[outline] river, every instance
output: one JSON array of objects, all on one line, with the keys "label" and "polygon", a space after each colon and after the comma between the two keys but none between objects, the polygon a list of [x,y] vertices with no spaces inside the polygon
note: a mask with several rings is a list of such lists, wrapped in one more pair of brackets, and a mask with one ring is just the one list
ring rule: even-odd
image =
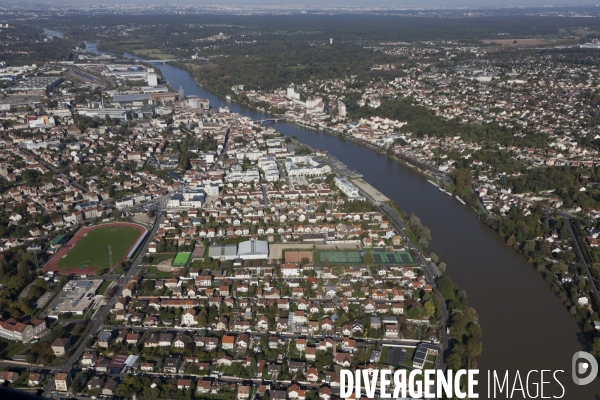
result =
[{"label": "river", "polygon": [[[424,176],[385,156],[353,142],[288,123],[277,123],[275,129],[288,136],[294,135],[302,142],[317,148],[326,150],[353,170],[363,174],[364,179],[391,199],[408,214],[415,213],[432,232],[431,251],[436,253],[447,265],[447,274],[461,287],[467,291],[470,304],[478,311],[483,332],[483,353],[479,360],[482,381],[487,370],[510,371],[511,387],[517,369],[523,374],[531,370],[564,370],[557,376],[566,389],[565,399],[600,399],[600,387],[598,378],[588,386],[576,386],[571,379],[571,360],[574,353],[586,348],[580,341],[580,329],[577,321],[566,309],[531,265],[503,242],[495,232],[478,222],[474,211],[462,205],[453,198],[439,192]],[[227,105],[231,111],[256,119],[266,118],[266,114],[226,100],[203,89],[186,71],[168,64],[154,64],[175,91],[182,87],[187,95],[195,95],[209,99],[212,107]],[[545,396],[560,395],[562,391],[558,385],[547,385]],[[553,381],[551,374],[545,374],[544,381]],[[523,398],[518,390],[512,398]],[[90,44],[88,50],[97,51],[94,44]],[[540,383],[540,376],[536,375],[536,381]],[[483,389],[481,398],[487,397]],[[530,382],[531,396],[534,388]],[[481,382],[480,387],[487,387]]]},{"label": "river", "polygon": [[54,30],[44,28],[44,34],[49,38],[56,38],[63,39],[64,37],[64,36],[61,32]]}]

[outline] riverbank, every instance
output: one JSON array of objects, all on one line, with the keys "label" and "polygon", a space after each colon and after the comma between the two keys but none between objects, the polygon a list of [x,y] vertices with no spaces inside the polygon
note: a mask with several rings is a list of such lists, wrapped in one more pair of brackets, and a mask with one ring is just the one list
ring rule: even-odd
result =
[{"label": "riverbank", "polygon": [[[387,154],[383,148],[375,146],[367,142],[356,139],[345,135],[341,135],[331,130],[323,129],[319,127],[315,128],[314,126],[303,124],[296,120],[287,118],[282,114],[274,114],[262,108],[254,106],[248,102],[239,100],[236,96],[235,100],[232,99],[227,101],[234,101],[243,106],[260,112],[267,113],[272,116],[286,118],[286,122],[291,123],[299,127],[334,136],[344,140],[348,140],[366,147],[381,154],[385,154],[394,161],[398,162],[432,180],[438,181],[439,178],[414,165],[394,155]],[[182,65],[180,68],[190,74],[198,86],[202,86],[196,77]],[[443,175],[449,178],[449,175],[439,170],[435,170],[439,175]],[[174,65],[179,65],[178,63],[174,63]]]}]

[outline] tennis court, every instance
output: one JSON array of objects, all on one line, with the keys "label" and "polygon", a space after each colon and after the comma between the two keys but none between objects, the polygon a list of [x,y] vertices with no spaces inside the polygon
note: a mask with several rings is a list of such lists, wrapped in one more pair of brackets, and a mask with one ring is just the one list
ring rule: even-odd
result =
[{"label": "tennis court", "polygon": [[313,251],[304,251],[286,250],[285,253],[285,262],[288,263],[297,263],[301,262],[304,258],[308,259],[308,263],[313,263]]},{"label": "tennis court", "polygon": [[191,252],[181,252],[179,253],[178,253],[173,261],[172,266],[183,266],[187,265],[187,263],[191,255]]},{"label": "tennis court", "polygon": [[359,251],[338,251],[334,250],[332,251],[318,251],[319,262],[322,263],[327,260],[332,264],[346,264],[344,265],[353,264],[357,264],[357,265],[362,263],[361,255]]},{"label": "tennis court", "polygon": [[416,264],[412,256],[409,252],[393,252],[379,251],[371,252],[374,264],[378,265],[391,264],[396,264],[409,265]]}]

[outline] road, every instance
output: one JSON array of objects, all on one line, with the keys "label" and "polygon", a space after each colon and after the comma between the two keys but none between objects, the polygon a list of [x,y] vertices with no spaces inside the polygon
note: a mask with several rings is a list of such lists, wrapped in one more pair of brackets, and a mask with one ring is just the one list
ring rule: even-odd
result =
[{"label": "road", "polygon": [[[155,222],[151,231],[146,237],[141,248],[138,252],[129,269],[124,276],[124,279],[120,280],[113,292],[113,294],[103,307],[100,313],[96,313],[95,318],[91,320],[92,326],[88,332],[87,336],[82,338],[78,346],[71,354],[66,362],[54,368],[53,370],[66,372],[71,370],[73,366],[85,351],[87,342],[90,338],[95,336],[102,327],[104,320],[121,294],[122,289],[131,278],[139,274],[141,267],[141,259],[146,252],[149,243],[155,235],[160,223],[166,201],[164,196],[160,201],[160,208],[156,216]],[[55,381],[51,380],[44,389],[44,396],[48,396],[53,389]]]},{"label": "road", "polygon": [[[325,338],[330,338],[337,342],[342,342],[345,337],[333,335],[315,334],[301,334],[289,332],[269,331],[221,331],[200,327],[193,328],[187,327],[172,327],[168,328],[160,327],[146,327],[123,325],[116,326],[114,325],[105,325],[104,328],[112,330],[116,329],[120,330],[129,329],[135,332],[169,332],[173,333],[182,332],[193,332],[203,334],[210,332],[217,332],[221,335],[238,335],[246,333],[253,337],[267,334],[288,339],[296,339],[300,338],[315,339],[321,340]],[[400,344],[410,346],[414,346],[424,341],[413,339],[387,339],[365,338],[353,338],[355,342],[380,345],[396,345]]]},{"label": "road", "polygon": [[588,277],[588,281],[591,283],[595,294],[600,298],[600,293],[598,287],[598,283],[594,277],[591,270],[591,266],[588,261],[583,250],[583,245],[582,245],[578,234],[574,231],[571,219],[566,219],[568,224],[572,238],[573,243],[573,247],[575,251],[580,262],[585,265]]},{"label": "road", "polygon": [[[439,275],[434,266],[430,264],[412,242],[409,237],[405,234],[405,230],[410,228],[404,222],[396,210],[387,204],[383,202],[380,207],[389,217],[392,223],[401,236],[406,242],[409,248],[418,257],[417,261],[425,275],[426,279],[432,286],[434,292],[439,302],[442,306],[442,313],[440,335],[439,339],[442,355],[444,350],[449,348],[449,339],[446,331],[447,323],[449,319],[449,315],[444,298],[438,289],[435,282]],[[442,356],[436,357],[436,368],[445,370],[445,364]]]}]

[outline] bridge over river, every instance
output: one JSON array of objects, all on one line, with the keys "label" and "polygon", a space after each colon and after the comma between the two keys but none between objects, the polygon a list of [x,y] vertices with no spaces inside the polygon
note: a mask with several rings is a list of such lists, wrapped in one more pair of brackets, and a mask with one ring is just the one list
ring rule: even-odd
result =
[{"label": "bridge over river", "polygon": [[287,122],[287,119],[285,118],[270,118],[268,119],[256,120],[252,121],[255,123],[259,123],[261,124],[267,122],[276,122],[274,123],[283,122]]}]

